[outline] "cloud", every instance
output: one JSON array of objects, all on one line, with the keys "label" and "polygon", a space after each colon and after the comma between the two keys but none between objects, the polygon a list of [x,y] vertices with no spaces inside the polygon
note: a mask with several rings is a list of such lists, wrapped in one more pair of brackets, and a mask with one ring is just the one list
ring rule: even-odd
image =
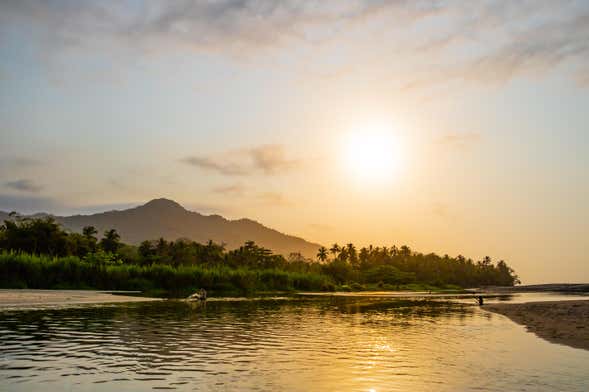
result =
[{"label": "cloud", "polygon": [[[502,83],[517,75],[549,71],[564,63],[573,64],[571,73],[589,69],[589,3],[582,1],[559,2],[551,0],[495,1],[464,2],[460,1],[401,0],[397,1],[363,0],[344,2],[337,0],[304,0],[298,1],[242,0],[194,1],[188,0],[139,2],[129,1],[111,1],[81,2],[73,0],[53,1],[7,0],[0,3],[0,28],[26,27],[50,56],[60,52],[54,48],[78,49],[83,47],[96,53],[109,53],[113,48],[156,53],[172,50],[191,52],[212,52],[230,55],[252,55],[260,50],[285,48],[294,42],[316,47],[320,44],[342,40],[347,46],[376,46],[382,54],[378,63],[382,65],[393,51],[395,63],[424,64],[423,72],[434,75],[433,84],[460,79],[473,81]],[[405,80],[406,84],[415,87],[424,85],[421,81]],[[413,75],[421,71],[409,66]],[[361,28],[371,22],[370,29]]]},{"label": "cloud", "polygon": [[525,73],[544,73],[569,60],[581,62],[579,69],[588,69],[589,51],[589,10],[586,13],[562,20],[550,21],[511,35],[508,41],[499,48],[484,55],[472,62],[469,72],[465,74],[474,79],[501,82],[508,80],[518,74]]},{"label": "cloud", "polygon": [[232,185],[222,186],[214,188],[213,187],[213,192],[216,193],[226,195],[234,196],[238,196],[243,195],[246,189],[245,187],[239,184],[234,184]]},{"label": "cloud", "polygon": [[9,181],[4,183],[5,187],[24,192],[37,193],[41,191],[43,187],[40,185],[36,184],[30,180],[26,179],[18,179],[20,180]]},{"label": "cloud", "polygon": [[193,156],[181,159],[181,162],[198,167],[204,170],[217,172],[224,175],[233,176],[240,176],[249,174],[248,169],[241,164],[237,163],[225,162],[219,157],[207,157]]},{"label": "cloud", "polygon": [[221,47],[235,51],[251,48],[272,47],[278,45],[288,39],[306,40],[305,30],[313,26],[318,26],[362,18],[382,6],[381,1],[364,1],[345,3],[334,1],[317,2],[313,1],[233,0],[203,1],[182,0],[168,1],[154,1],[146,3],[106,1],[94,2],[63,1],[51,2],[20,0],[0,2],[0,14],[4,22],[32,24],[49,33],[50,39],[63,46],[96,46],[108,41],[131,46],[138,46],[151,51],[167,47],[217,51]]},{"label": "cloud", "polygon": [[250,150],[250,154],[255,167],[261,170],[266,174],[273,174],[291,169],[297,165],[297,161],[288,159],[286,158],[283,146],[279,145],[264,145]]},{"label": "cloud", "polygon": [[228,176],[245,176],[257,174],[270,175],[276,175],[287,171],[297,166],[298,161],[287,158],[284,149],[283,145],[263,145],[253,148],[234,151],[230,151],[214,156],[192,156],[181,159],[181,162],[200,168],[200,169],[215,172]]}]

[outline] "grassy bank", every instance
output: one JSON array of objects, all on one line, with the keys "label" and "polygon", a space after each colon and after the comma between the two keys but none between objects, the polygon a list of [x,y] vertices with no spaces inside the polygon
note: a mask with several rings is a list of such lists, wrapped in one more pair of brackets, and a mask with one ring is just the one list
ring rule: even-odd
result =
[{"label": "grassy bank", "polygon": [[0,288],[20,289],[87,289],[110,290],[138,290],[150,295],[182,297],[203,287],[213,294],[227,295],[234,294],[239,295],[257,292],[288,291],[342,291],[387,290],[438,291],[444,289],[461,289],[455,285],[436,286],[423,283],[399,284],[363,284],[355,283],[340,285],[335,285],[330,277],[321,273],[284,271],[276,268],[258,269],[200,265],[175,267],[163,264],[154,264],[146,266],[130,264],[110,264],[101,262],[97,258],[82,259],[76,256],[56,257],[7,252],[2,252],[0,256]]},{"label": "grassy bank", "polygon": [[160,293],[164,295],[183,296],[203,287],[212,292],[233,293],[243,293],[259,291],[320,290],[331,290],[335,288],[328,277],[320,274],[291,272],[274,269],[252,269],[217,266],[208,267],[203,265],[175,267],[157,264],[146,266],[119,264],[120,265],[106,265],[89,262],[74,256],[62,257],[55,257],[10,253],[0,253],[0,288],[61,289],[139,290],[148,293]]}]

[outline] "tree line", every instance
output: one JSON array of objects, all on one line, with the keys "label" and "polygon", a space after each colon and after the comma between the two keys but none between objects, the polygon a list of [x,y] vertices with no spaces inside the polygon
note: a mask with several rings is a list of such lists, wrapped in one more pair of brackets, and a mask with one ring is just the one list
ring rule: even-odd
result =
[{"label": "tree line", "polygon": [[504,260],[494,263],[489,256],[477,261],[460,256],[453,257],[415,252],[407,246],[375,247],[371,246],[358,249],[351,243],[344,246],[334,244],[328,249],[324,247],[319,248],[315,260],[307,259],[299,253],[292,253],[286,257],[275,254],[270,250],[248,241],[237,249],[227,250],[224,245],[208,241],[205,245],[186,239],[170,241],[163,239],[147,240],[136,246],[123,243],[116,229],[105,230],[100,237],[95,227],[86,225],[80,234],[63,229],[52,217],[34,218],[24,218],[13,214],[0,228],[0,251],[57,257],[73,256],[86,263],[103,265],[168,266],[174,269],[186,267],[262,270],[279,270],[291,273],[321,276],[327,289],[339,287],[393,289],[404,288],[408,285],[423,284],[439,287],[450,286],[472,287],[493,285],[510,286],[520,283],[517,276]]}]

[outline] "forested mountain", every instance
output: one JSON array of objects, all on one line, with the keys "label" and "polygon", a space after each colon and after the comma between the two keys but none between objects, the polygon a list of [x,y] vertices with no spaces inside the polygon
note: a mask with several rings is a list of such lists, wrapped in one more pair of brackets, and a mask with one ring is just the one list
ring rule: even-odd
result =
[{"label": "forested mountain", "polygon": [[[55,216],[56,221],[60,223],[66,228],[76,232],[81,232],[84,226],[94,226],[100,233],[110,229],[116,229],[120,235],[123,242],[136,245],[147,239],[158,239],[162,237],[168,240],[183,238],[202,243],[212,240],[217,243],[224,243],[228,249],[236,249],[247,241],[252,241],[279,254],[288,255],[293,252],[299,252],[305,256],[314,258],[320,245],[308,242],[301,238],[281,233],[250,219],[229,220],[217,215],[203,215],[199,213],[187,210],[175,201],[161,198],[152,200],[145,204],[137,207],[119,211],[111,211],[89,215]],[[8,212],[0,212],[0,222],[8,217]]]}]

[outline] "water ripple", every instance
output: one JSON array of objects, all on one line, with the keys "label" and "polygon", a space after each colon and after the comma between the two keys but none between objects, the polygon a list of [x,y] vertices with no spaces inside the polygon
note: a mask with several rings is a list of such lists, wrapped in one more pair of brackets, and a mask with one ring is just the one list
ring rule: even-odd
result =
[{"label": "water ripple", "polygon": [[[282,299],[258,301],[213,301],[202,306],[173,301],[111,306],[0,313],[0,386],[2,390],[61,390],[75,384],[78,390],[132,390],[155,389],[204,390],[287,390],[296,391],[319,390],[358,391],[411,390],[475,390],[480,385],[486,391],[516,389],[550,390],[549,386],[559,385],[570,391],[586,391],[589,354],[540,341],[504,319],[489,317],[481,310],[468,304],[387,298],[328,298],[296,300]],[[530,350],[530,364],[522,365],[521,357]],[[531,377],[540,372],[549,375],[550,381]],[[540,356],[537,345],[543,346]]]}]

